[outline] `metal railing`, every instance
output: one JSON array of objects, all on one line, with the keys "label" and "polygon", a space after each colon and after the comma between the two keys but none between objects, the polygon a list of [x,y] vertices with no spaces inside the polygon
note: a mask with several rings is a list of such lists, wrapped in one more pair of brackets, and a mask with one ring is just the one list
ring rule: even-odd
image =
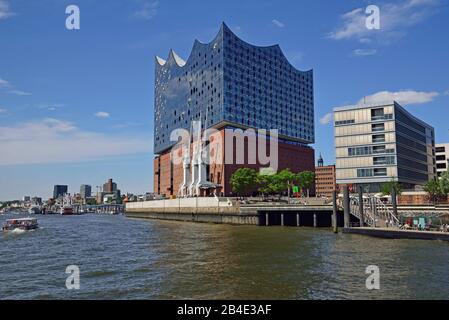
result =
[{"label": "metal railing", "polygon": [[359,197],[355,195],[350,197],[350,210],[351,214],[360,220],[360,225],[366,225],[370,227],[381,227],[385,226],[394,227],[398,227],[400,223],[399,219],[394,215],[393,211],[386,206],[380,199],[374,196],[363,197],[363,222],[360,212],[360,206]]}]

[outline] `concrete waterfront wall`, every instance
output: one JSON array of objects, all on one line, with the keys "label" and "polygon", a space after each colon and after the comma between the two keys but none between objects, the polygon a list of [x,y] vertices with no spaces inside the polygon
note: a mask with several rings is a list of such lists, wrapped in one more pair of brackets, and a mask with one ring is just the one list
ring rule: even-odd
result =
[{"label": "concrete waterfront wall", "polygon": [[369,228],[344,228],[343,231],[345,233],[352,234],[356,234],[374,237],[392,239],[402,239],[425,240],[432,240],[449,241],[449,233],[438,232],[416,231],[399,230],[378,228],[377,229]]},{"label": "concrete waterfront wall", "polygon": [[133,218],[140,218],[153,219],[170,220],[194,222],[217,223],[243,225],[259,225],[259,216],[257,212],[248,214],[240,214],[239,206],[227,199],[207,198],[181,198],[172,200],[162,200],[142,202],[130,203],[126,204],[126,216]]}]

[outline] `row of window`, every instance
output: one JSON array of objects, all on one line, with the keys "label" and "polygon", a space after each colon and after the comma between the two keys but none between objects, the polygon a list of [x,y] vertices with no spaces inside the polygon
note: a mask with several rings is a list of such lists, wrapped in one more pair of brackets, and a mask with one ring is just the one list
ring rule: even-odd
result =
[{"label": "row of window", "polygon": [[375,168],[373,169],[357,169],[357,177],[378,177],[387,176],[387,169],[385,168]]},{"label": "row of window", "polygon": [[386,154],[393,153],[396,151],[393,149],[387,149],[385,145],[381,145],[377,146],[372,146],[358,147],[348,148],[348,155],[351,156],[359,156],[377,154]]}]

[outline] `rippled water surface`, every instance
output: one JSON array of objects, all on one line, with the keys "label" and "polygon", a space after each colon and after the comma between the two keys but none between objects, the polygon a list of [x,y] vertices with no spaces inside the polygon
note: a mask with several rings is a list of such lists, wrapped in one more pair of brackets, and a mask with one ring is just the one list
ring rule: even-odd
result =
[{"label": "rippled water surface", "polygon": [[[449,243],[442,242],[403,240],[385,240],[353,235],[335,235],[328,230],[200,224],[128,219],[122,216],[58,216],[38,216],[41,229],[21,234],[0,234],[0,299],[181,299],[185,298],[206,299],[443,299],[449,298]],[[376,264],[381,270],[381,290],[369,292],[365,286],[365,267]],[[78,265],[81,272],[81,288],[77,291],[65,289],[67,265]],[[0,219],[1,224],[12,215],[2,215]]]}]

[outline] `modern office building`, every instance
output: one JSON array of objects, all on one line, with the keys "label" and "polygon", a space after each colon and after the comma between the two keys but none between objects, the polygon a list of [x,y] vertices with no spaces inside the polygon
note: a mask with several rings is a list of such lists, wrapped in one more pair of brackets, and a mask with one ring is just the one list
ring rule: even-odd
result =
[{"label": "modern office building", "polygon": [[445,144],[436,144],[436,160],[437,174],[439,178],[444,172],[448,171],[449,165],[449,143]]},{"label": "modern office building", "polygon": [[81,185],[80,190],[80,195],[82,199],[90,198],[91,197],[91,193],[92,189],[90,185]]},{"label": "modern office building", "polygon": [[54,186],[53,195],[53,199],[58,199],[58,198],[63,196],[68,193],[68,186],[66,185],[56,185]]},{"label": "modern office building", "polygon": [[279,130],[278,148],[279,158],[279,169],[288,168],[297,172],[305,170],[314,171],[314,150],[308,145],[314,143],[314,116],[313,71],[299,71],[289,63],[278,45],[263,47],[250,45],[239,38],[223,23],[220,32],[208,45],[195,41],[189,59],[185,62],[171,49],[167,61],[156,56],[155,115],[154,149],[156,156],[154,163],[154,192],[160,195],[178,195],[183,181],[184,164],[172,164],[170,151],[177,141],[171,141],[171,133],[178,129],[191,130],[192,122],[200,120],[202,130],[213,128],[220,132],[217,136],[224,138],[217,156],[221,165],[207,166],[205,175],[209,183],[216,186],[217,193],[227,195],[231,194],[229,179],[233,172],[242,167],[252,167],[258,170],[264,166],[258,161],[252,164],[248,159],[248,148],[245,144],[245,162],[238,164],[229,159],[230,155],[224,151],[229,147],[225,138],[226,133],[235,129],[252,129]]},{"label": "modern office building", "polygon": [[315,181],[316,197],[323,197],[332,198],[333,195],[333,191],[337,190],[336,177],[336,170],[335,165],[324,166],[324,161],[321,155],[318,160],[318,165],[315,169]]},{"label": "modern office building", "polygon": [[342,185],[363,186],[366,192],[379,192],[383,183],[393,180],[400,182],[406,190],[418,189],[428,181],[436,177],[435,144],[434,129],[430,126],[412,115],[397,103],[397,102],[378,106],[360,105],[334,109],[336,158],[336,166],[337,184]]}]

